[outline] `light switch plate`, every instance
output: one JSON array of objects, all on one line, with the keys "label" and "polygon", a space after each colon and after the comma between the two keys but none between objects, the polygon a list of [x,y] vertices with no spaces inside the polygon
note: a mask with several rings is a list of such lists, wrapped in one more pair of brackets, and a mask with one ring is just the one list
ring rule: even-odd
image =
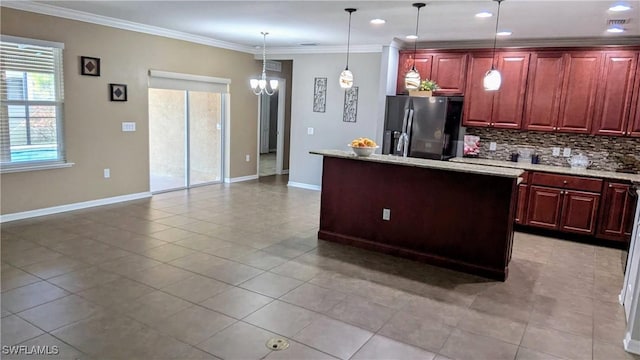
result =
[{"label": "light switch plate", "polygon": [[308,127],[307,132],[308,135],[313,135],[314,133],[314,128],[310,127]]},{"label": "light switch plate", "polygon": [[136,131],[136,123],[134,122],[122,122],[122,131],[125,132],[132,132]]},{"label": "light switch plate", "polygon": [[246,162],[250,162],[250,155],[248,154],[246,154],[245,159]]},{"label": "light switch plate", "polygon": [[109,168],[106,168],[103,170],[103,174],[104,178],[110,178],[110,170]]},{"label": "light switch plate", "polygon": [[497,146],[496,142],[490,142],[489,149],[491,151],[496,151],[497,147]]},{"label": "light switch plate", "polygon": [[382,219],[388,221],[390,220],[390,209],[383,208],[383,210]]},{"label": "light switch plate", "polygon": [[552,155],[555,156],[560,156],[560,148],[558,147],[553,147],[552,150]]},{"label": "light switch plate", "polygon": [[563,155],[564,157],[568,157],[571,156],[571,150],[572,149],[564,147],[566,148],[563,149]]}]

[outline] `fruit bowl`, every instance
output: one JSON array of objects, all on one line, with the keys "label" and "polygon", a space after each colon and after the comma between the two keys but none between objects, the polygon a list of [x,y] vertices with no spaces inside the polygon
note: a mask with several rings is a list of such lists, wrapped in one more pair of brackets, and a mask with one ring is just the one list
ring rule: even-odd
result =
[{"label": "fruit bowl", "polygon": [[379,146],[364,147],[360,147],[349,145],[348,145],[353,151],[356,155],[357,156],[366,157],[371,155]]}]

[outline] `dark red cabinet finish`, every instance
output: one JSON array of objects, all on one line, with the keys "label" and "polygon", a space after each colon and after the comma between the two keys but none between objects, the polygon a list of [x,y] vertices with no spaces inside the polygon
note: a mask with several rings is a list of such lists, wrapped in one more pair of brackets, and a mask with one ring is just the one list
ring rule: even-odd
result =
[{"label": "dark red cabinet finish", "polygon": [[557,128],[559,131],[577,133],[590,133],[595,105],[597,87],[599,85],[599,80],[602,52],[586,52],[577,51],[573,52],[568,52],[564,55],[565,59],[565,64],[563,84],[560,105],[560,110]]},{"label": "dark red cabinet finish", "polygon": [[518,185],[517,200],[517,205],[515,221],[516,224],[521,224],[525,223],[527,210],[527,198],[529,187],[527,184],[522,184],[522,183]]},{"label": "dark red cabinet finish", "polygon": [[640,137],[640,62],[639,60],[636,69],[633,99],[631,106],[629,125],[627,131],[627,135],[636,137]]},{"label": "dark red cabinet finish", "polygon": [[593,133],[599,135],[614,135],[619,136],[626,135],[632,98],[632,90],[637,64],[638,52],[624,51],[618,52],[605,52],[602,77],[599,83],[597,95],[597,104],[595,114],[594,128]]},{"label": "dark red cabinet finish", "polygon": [[437,82],[440,88],[437,92],[443,95],[462,95],[464,92],[466,74],[467,58],[467,53],[444,53],[442,54],[433,54],[433,61],[431,79]]},{"label": "dark red cabinet finish", "polygon": [[552,230],[557,230],[559,227],[561,217],[562,203],[562,191],[564,190],[553,188],[534,185],[529,187],[529,194],[528,209],[526,219],[527,219],[526,224],[532,226],[544,228]]},{"label": "dark red cabinet finish", "polygon": [[562,191],[563,198],[562,215],[559,230],[566,232],[585,234],[590,235],[594,234],[596,226],[597,212],[600,195],[596,193],[585,192],[569,190]]},{"label": "dark red cabinet finish", "polygon": [[546,52],[537,53],[533,52],[531,56],[524,117],[524,129],[528,130],[551,131],[556,130],[558,119],[561,92],[562,88],[564,68],[563,63],[563,53],[557,52],[544,53]]},{"label": "dark red cabinet finish", "polygon": [[[408,92],[405,88],[404,80],[407,72],[412,69],[414,62],[414,52],[400,52],[399,61],[397,83],[396,94],[407,94]],[[415,54],[415,65],[416,69],[419,73],[422,80],[426,78],[431,78],[431,74],[433,58],[431,55],[420,52]]]},{"label": "dark red cabinet finish", "polygon": [[491,67],[493,59],[491,53],[470,53],[466,81],[463,122],[464,126],[486,127],[491,125],[493,102],[493,92],[484,90],[483,83],[484,76]]},{"label": "dark red cabinet finish", "polygon": [[631,185],[627,184],[612,182],[607,182],[603,190],[603,201],[600,213],[598,226],[597,237],[605,239],[620,241],[627,241],[631,233],[636,199],[631,190]]}]

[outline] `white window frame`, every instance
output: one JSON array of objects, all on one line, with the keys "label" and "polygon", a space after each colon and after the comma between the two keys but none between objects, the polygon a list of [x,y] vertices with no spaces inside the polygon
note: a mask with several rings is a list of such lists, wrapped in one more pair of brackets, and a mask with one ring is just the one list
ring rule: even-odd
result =
[{"label": "white window frame", "polygon": [[[44,105],[55,106],[56,110],[56,135],[58,158],[54,160],[40,160],[0,163],[0,173],[6,173],[49,169],[69,167],[75,165],[66,161],[66,157],[64,137],[64,119],[63,115],[64,101],[63,63],[62,54],[60,54],[59,61],[56,65],[54,76],[57,95],[55,100],[51,101],[36,101],[27,99],[21,100],[7,100],[0,99],[2,104],[0,106],[5,107],[13,105],[25,106],[25,110],[28,117],[29,106],[38,105]],[[4,42],[55,48],[62,50],[65,48],[63,43],[34,39],[4,35],[0,35],[0,41]]]}]

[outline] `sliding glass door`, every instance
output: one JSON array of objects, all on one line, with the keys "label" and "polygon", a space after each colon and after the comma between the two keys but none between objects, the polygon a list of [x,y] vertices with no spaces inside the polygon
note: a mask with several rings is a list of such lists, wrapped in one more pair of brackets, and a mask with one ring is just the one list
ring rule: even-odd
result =
[{"label": "sliding glass door", "polygon": [[150,192],[159,192],[187,188],[192,186],[222,182],[223,134],[222,130],[224,111],[223,107],[225,94],[208,92],[153,88],[149,88],[150,172]]}]

